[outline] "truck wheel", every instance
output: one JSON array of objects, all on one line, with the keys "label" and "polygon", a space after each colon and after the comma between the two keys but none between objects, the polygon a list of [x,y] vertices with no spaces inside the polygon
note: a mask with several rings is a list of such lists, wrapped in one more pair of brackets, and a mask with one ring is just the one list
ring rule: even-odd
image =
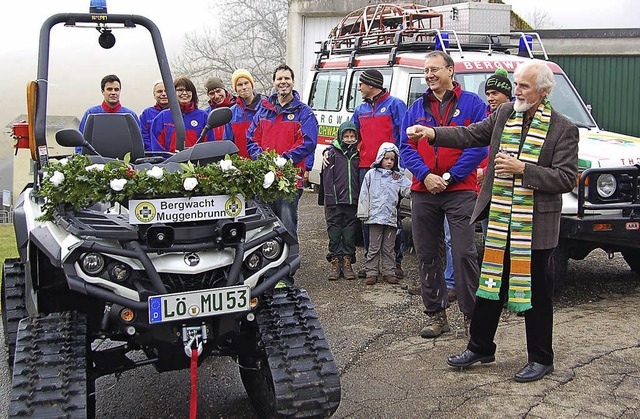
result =
[{"label": "truck wheel", "polygon": [[259,417],[297,417],[324,418],[332,415],[340,404],[341,391],[338,371],[313,305],[306,291],[302,289],[284,288],[274,290],[256,313],[257,330],[256,335],[258,351],[253,358],[241,360],[240,372],[243,383],[250,399]]},{"label": "truck wheel", "polygon": [[633,271],[637,274],[640,274],[640,249],[630,249],[621,252],[624,259],[627,263],[631,269]]},{"label": "truck wheel", "polygon": [[11,396],[9,404],[9,417],[47,417],[90,418],[95,417],[95,393],[94,382],[89,380],[87,372],[87,331],[86,316],[75,312],[62,312],[45,316],[41,315],[26,318],[20,321],[17,334],[16,353],[13,372]]},{"label": "truck wheel", "polygon": [[8,364],[11,371],[13,367],[16,343],[16,336],[20,320],[28,316],[26,308],[25,294],[25,271],[24,266],[19,259],[8,259],[4,261],[2,273],[1,299],[2,309],[2,318],[4,334],[4,339],[8,354]]}]

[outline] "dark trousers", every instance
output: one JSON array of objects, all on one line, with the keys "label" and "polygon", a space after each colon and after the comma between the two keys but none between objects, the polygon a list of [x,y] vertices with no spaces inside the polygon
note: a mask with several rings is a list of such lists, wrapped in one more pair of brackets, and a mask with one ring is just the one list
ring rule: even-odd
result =
[{"label": "dark trousers", "polygon": [[444,267],[439,253],[444,243],[444,218],[446,214],[451,235],[451,244],[454,269],[455,287],[460,311],[468,316],[472,316],[476,291],[478,287],[479,270],[477,262],[477,252],[474,241],[475,233],[475,226],[469,223],[476,200],[476,192],[471,190],[464,190],[434,194],[426,192],[412,192],[412,223],[413,239],[418,259],[419,274],[421,283],[422,297],[426,312],[436,312],[449,307],[446,283],[444,277]]},{"label": "dark trousers", "polygon": [[[532,250],[531,270],[532,290],[532,308],[525,312],[525,321],[528,361],[535,362],[545,365],[552,365],[554,356],[552,348],[553,308],[553,268],[551,255],[554,249]],[[470,328],[470,339],[467,348],[476,354],[489,355],[495,354],[496,346],[494,339],[505,300],[508,295],[510,264],[509,254],[506,252],[499,300],[490,300],[482,298],[477,298]]]},{"label": "dark trousers", "polygon": [[350,256],[351,262],[355,261],[356,246],[355,245],[356,225],[359,221],[357,217],[357,205],[342,204],[334,205],[325,205],[325,216],[329,241],[327,259],[329,262],[335,257]]},{"label": "dark trousers", "polygon": [[[399,208],[401,199],[398,202],[397,225],[397,231],[394,246],[395,262],[396,266],[400,266],[403,260],[404,246],[404,230]],[[364,253],[365,261],[367,256],[370,238],[369,230],[369,226],[362,221],[361,226],[363,237]],[[359,168],[359,180],[361,185],[363,184],[365,176],[369,168]]]}]

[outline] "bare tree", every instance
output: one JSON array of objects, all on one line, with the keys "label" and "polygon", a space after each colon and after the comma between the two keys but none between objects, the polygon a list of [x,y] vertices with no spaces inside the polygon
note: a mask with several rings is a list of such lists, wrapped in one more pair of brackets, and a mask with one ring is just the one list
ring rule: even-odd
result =
[{"label": "bare tree", "polygon": [[183,53],[172,62],[173,73],[190,77],[199,89],[203,87],[206,80],[212,76],[221,77],[230,88],[231,73],[239,68],[248,69],[253,75],[257,90],[267,94],[271,91],[272,70],[286,59],[286,27],[288,7],[288,0],[227,0],[222,2],[212,2],[219,11],[218,22],[213,23],[213,27],[203,32],[194,32],[186,36]]},{"label": "bare tree", "polygon": [[548,11],[543,10],[536,8],[533,11],[527,14],[527,20],[531,27],[535,29],[539,29],[552,28],[555,24]]}]

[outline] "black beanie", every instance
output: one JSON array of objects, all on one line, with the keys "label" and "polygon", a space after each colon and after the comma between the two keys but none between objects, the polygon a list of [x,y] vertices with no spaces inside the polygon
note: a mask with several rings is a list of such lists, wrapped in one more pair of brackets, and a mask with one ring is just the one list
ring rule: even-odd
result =
[{"label": "black beanie", "polygon": [[487,90],[494,90],[504,94],[510,99],[512,98],[512,84],[508,78],[508,74],[506,70],[500,68],[491,76],[487,79],[485,87],[485,94]]},{"label": "black beanie", "polygon": [[360,82],[371,86],[375,88],[383,89],[383,85],[384,81],[383,75],[377,70],[373,69],[366,69],[360,76],[359,80]]}]

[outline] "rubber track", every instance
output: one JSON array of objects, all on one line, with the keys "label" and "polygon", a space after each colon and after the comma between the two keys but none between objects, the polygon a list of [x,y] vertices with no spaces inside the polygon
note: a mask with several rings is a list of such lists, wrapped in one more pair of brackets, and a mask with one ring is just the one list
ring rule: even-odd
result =
[{"label": "rubber track", "polygon": [[24,267],[19,259],[5,259],[3,267],[3,304],[2,311],[4,318],[4,339],[7,350],[9,368],[13,369],[13,364],[17,331],[20,320],[28,316],[25,298],[25,272]]},{"label": "rubber track", "polygon": [[64,418],[87,418],[86,317],[73,312],[52,313],[45,317],[30,317],[19,322],[9,413],[9,417]]},{"label": "rubber track", "polygon": [[277,412],[283,417],[296,417],[323,418],[331,416],[339,406],[341,395],[339,373],[314,307],[305,289],[295,289],[283,288],[274,290],[272,296],[257,314],[258,325],[272,375],[275,391]]}]

